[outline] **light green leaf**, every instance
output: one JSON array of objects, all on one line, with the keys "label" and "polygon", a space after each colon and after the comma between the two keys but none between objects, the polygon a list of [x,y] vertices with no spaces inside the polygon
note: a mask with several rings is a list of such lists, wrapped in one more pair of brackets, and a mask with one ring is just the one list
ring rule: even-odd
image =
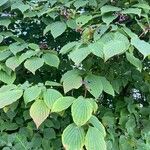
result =
[{"label": "light green leaf", "polygon": [[27,59],[24,64],[25,68],[32,72],[34,75],[35,73],[35,71],[41,67],[43,66],[44,62],[45,61],[41,58],[36,57],[32,57],[32,58]]},{"label": "light green leaf", "polygon": [[92,115],[92,116],[88,122],[91,124],[100,131],[104,138],[106,136],[106,132],[104,127],[100,121],[99,121],[97,117]]},{"label": "light green leaf", "polygon": [[51,31],[52,36],[55,38],[56,38],[61,35],[61,34],[65,32],[66,28],[67,28],[65,23],[63,22],[58,21],[56,22],[55,22],[47,26],[44,31],[44,35],[49,31]]},{"label": "light green leaf", "polygon": [[75,41],[73,42],[68,43],[61,48],[60,52],[61,54],[65,54],[71,51],[72,49],[73,51],[73,48],[79,43]]},{"label": "light green leaf", "polygon": [[77,27],[81,27],[87,23],[91,20],[92,20],[92,16],[91,15],[87,16],[89,15],[82,15],[76,19],[76,24],[79,26]]},{"label": "light green leaf", "polygon": [[89,50],[90,48],[91,53],[92,53],[97,56],[101,58],[103,58],[103,54],[104,56],[103,51],[103,45],[99,43],[101,42],[97,43],[99,42],[97,42],[93,43],[90,43],[88,46]]},{"label": "light green leaf", "polygon": [[0,21],[0,26],[5,26],[7,29],[8,27],[11,22],[12,21],[8,18],[2,18],[1,16]]},{"label": "light green leaf", "polygon": [[2,108],[6,106],[11,104],[16,101],[22,96],[23,92],[22,90],[16,89],[17,90],[13,90],[2,92],[0,92],[0,108]]},{"label": "light green leaf", "polygon": [[0,53],[0,61],[4,60],[9,57],[12,53],[10,51],[6,50],[2,51]]},{"label": "light green leaf", "polygon": [[71,107],[71,111],[73,119],[73,121],[74,121],[76,125],[81,126],[85,124],[91,117],[92,115],[93,107],[91,103],[81,96],[79,97],[77,97],[79,98],[75,100]]},{"label": "light green leaf", "polygon": [[80,9],[78,8],[85,6],[88,2],[88,0],[83,0],[85,1],[81,0],[76,0],[74,3],[74,7],[75,5],[76,9]]},{"label": "light green leaf", "polygon": [[42,56],[44,57],[42,57],[44,61],[47,65],[52,66],[58,68],[60,61],[57,55],[56,55],[52,53],[47,53]]},{"label": "light green leaf", "polygon": [[54,38],[56,38],[62,34],[64,31],[65,33],[66,28],[67,28],[65,23],[63,22],[58,22],[60,21],[56,22],[52,24],[51,25],[51,34],[52,34]]},{"label": "light green leaf", "polygon": [[150,5],[149,5],[145,3],[139,3],[132,6],[135,7],[141,8],[146,10],[150,10]]},{"label": "light green leaf", "polygon": [[48,108],[52,109],[54,103],[58,98],[62,97],[62,94],[59,92],[53,89],[46,89],[48,90],[44,92],[44,100],[45,104],[49,107]]},{"label": "light green leaf", "polygon": [[93,75],[89,75],[85,77],[85,84],[88,91],[96,98],[98,98],[101,94],[103,90],[103,85],[102,84],[101,77],[99,76]]},{"label": "light green leaf", "polygon": [[66,93],[71,90],[74,89],[78,89],[82,84],[82,77],[80,76],[80,72],[77,70],[70,70],[72,71],[67,71],[62,77],[61,82],[63,82],[64,93],[65,92]]},{"label": "light green leaf", "polygon": [[0,6],[4,5],[8,0],[0,0]]},{"label": "light green leaf", "polygon": [[139,16],[141,15],[141,9],[135,8],[130,8],[126,9],[120,12],[123,14],[135,14]]},{"label": "light green leaf", "polygon": [[81,127],[76,126],[74,123],[69,125],[68,125],[63,132],[62,137],[62,141],[63,145],[66,150],[81,150],[84,145],[84,141],[85,135],[84,129]]},{"label": "light green leaf", "polygon": [[9,45],[9,47],[10,51],[15,55],[19,52],[23,51],[26,47],[27,48],[28,45],[25,43],[24,44],[22,43],[16,42]]},{"label": "light green leaf", "polygon": [[3,41],[3,37],[4,36],[0,35],[0,43]]},{"label": "light green leaf", "polygon": [[104,14],[110,12],[121,11],[121,8],[119,8],[114,6],[108,5],[106,5],[102,7],[101,10],[101,14]]},{"label": "light green leaf", "polygon": [[51,30],[51,24],[49,25],[47,25],[43,32],[44,35]]},{"label": "light green leaf", "polygon": [[113,15],[110,13],[106,13],[108,14],[104,14],[102,17],[102,21],[106,23],[107,26],[114,20],[117,18],[117,15]]},{"label": "light green leaf", "polygon": [[85,145],[87,150],[104,150],[108,149],[106,147],[106,143],[103,136],[99,130],[97,128],[93,127],[89,127],[88,131],[85,138]]},{"label": "light green leaf", "polygon": [[29,43],[29,45],[28,45],[31,49],[35,50],[39,50],[40,48],[38,44],[33,43]]},{"label": "light green leaf", "polygon": [[91,53],[89,48],[87,47],[82,47],[84,48],[80,48],[73,51],[69,53],[69,58],[76,64],[74,65],[78,65]]},{"label": "light green leaf", "polygon": [[126,27],[121,28],[126,32],[126,35],[127,33],[130,38],[133,38],[136,37],[134,38],[139,37],[137,35],[128,28]]},{"label": "light green leaf", "polygon": [[87,100],[92,104],[93,108],[93,111],[95,114],[98,108],[98,106],[96,100],[92,98],[88,98]]},{"label": "light green leaf", "polygon": [[9,91],[19,88],[17,86],[13,84],[8,84],[10,85],[3,85],[0,89],[0,93],[7,92],[5,91]]},{"label": "light green leaf", "polygon": [[11,10],[18,9],[23,13],[29,9],[31,7],[29,5],[25,4],[24,3],[20,1],[18,2],[16,1],[13,5],[12,3]]},{"label": "light green leaf", "polygon": [[73,19],[68,19],[66,22],[67,26],[72,29],[76,29],[77,27],[76,21]]},{"label": "light green leaf", "polygon": [[63,86],[61,84],[53,81],[47,81],[46,80],[45,85],[50,86]]},{"label": "light green leaf", "polygon": [[114,32],[111,32],[106,34],[98,41],[102,43],[103,43],[104,47],[103,45],[104,60],[106,61],[110,58],[116,55],[122,54],[123,53],[127,50],[129,46],[129,42],[127,38],[127,37],[122,34],[118,32],[112,33]]},{"label": "light green leaf", "polygon": [[103,86],[103,90],[107,93],[113,96],[115,95],[114,90],[112,86],[108,80],[104,77],[101,77],[101,81]]},{"label": "light green leaf", "polygon": [[45,119],[49,116],[50,111],[46,104],[45,104],[43,100],[36,100],[32,105],[30,109],[30,115],[34,122],[35,122],[37,129],[41,124],[42,123],[43,123]]},{"label": "light green leaf", "polygon": [[30,87],[26,89],[25,89],[23,97],[24,99],[25,104],[26,104],[38,98],[41,92],[41,88],[37,86],[34,86]]},{"label": "light green leaf", "polygon": [[138,38],[132,38],[131,40],[131,44],[141,53],[144,55],[144,58],[148,56],[149,54],[150,56],[150,44],[149,43],[144,41],[145,40],[141,40]]},{"label": "light green leaf", "polygon": [[5,63],[7,67],[11,68],[14,72],[15,70],[20,64],[19,58],[17,56],[13,56],[13,57],[8,58]]},{"label": "light green leaf", "polygon": [[61,97],[55,101],[52,108],[52,112],[60,112],[67,109],[74,101],[76,99],[73,97],[68,96],[66,97]]},{"label": "light green leaf", "polygon": [[13,73],[10,75],[3,71],[0,71],[0,81],[1,81],[7,84],[11,84],[15,81],[16,77],[16,75],[17,74]]},{"label": "light green leaf", "polygon": [[136,67],[137,67],[137,68],[140,72],[142,69],[142,63],[138,58],[134,57],[134,55],[130,53],[126,52],[126,57],[128,61]]},{"label": "light green leaf", "polygon": [[19,58],[20,63],[21,63],[27,59],[33,57],[31,56],[35,56],[38,52],[36,51],[28,50],[28,51],[22,54],[21,55]]}]

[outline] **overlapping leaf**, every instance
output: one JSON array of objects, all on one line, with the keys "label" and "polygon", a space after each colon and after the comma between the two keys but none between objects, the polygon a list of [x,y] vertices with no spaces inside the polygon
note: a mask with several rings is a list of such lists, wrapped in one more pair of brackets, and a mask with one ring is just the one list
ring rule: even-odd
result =
[{"label": "overlapping leaf", "polygon": [[52,112],[60,112],[67,109],[74,101],[75,99],[76,98],[69,96],[65,97],[61,97],[57,99],[54,103],[52,107]]},{"label": "overlapping leaf", "polygon": [[43,66],[44,62],[45,61],[41,58],[35,57],[33,57],[27,60],[26,61],[24,64],[25,68],[32,72],[34,75],[35,73],[35,71],[41,67]]},{"label": "overlapping leaf", "polygon": [[82,149],[82,148],[84,145],[84,141],[85,135],[84,131],[82,127],[80,127],[76,126],[73,122],[73,124],[71,124],[68,126],[67,126],[63,132],[62,137],[62,141],[63,145],[66,150],[78,150]]},{"label": "overlapping leaf", "polygon": [[22,90],[18,89],[14,90],[10,90],[9,92],[9,90],[4,92],[0,92],[0,108],[2,108],[6,106],[11,104],[16,101],[22,96],[23,92]]},{"label": "overlapping leaf", "polygon": [[23,97],[24,97],[25,104],[26,104],[38,98],[41,92],[41,88],[37,86],[31,86],[33,87],[28,87],[30,88],[25,89]]},{"label": "overlapping leaf", "polygon": [[65,92],[66,93],[71,90],[74,89],[78,89],[82,84],[82,77],[80,76],[80,72],[77,70],[73,70],[66,72],[62,77],[61,82],[63,82],[64,93]]},{"label": "overlapping leaf", "polygon": [[85,145],[87,149],[88,150],[99,150],[97,149],[102,150],[106,150],[106,143],[105,143],[103,135],[101,133],[97,128],[93,127],[89,127],[88,131],[86,135],[85,141]]},{"label": "overlapping leaf", "polygon": [[92,115],[93,107],[91,103],[84,98],[82,97],[78,97],[78,99],[74,101],[74,102],[71,107],[71,111],[73,119],[73,121],[74,121],[76,125],[81,126],[85,124],[90,118]]},{"label": "overlapping leaf", "polygon": [[35,123],[37,128],[41,125],[41,124],[48,116],[50,112],[50,110],[44,102],[45,101],[38,99],[40,100],[36,100],[32,105],[30,109],[30,115]]},{"label": "overlapping leaf", "polygon": [[47,89],[44,93],[44,101],[48,108],[52,109],[53,105],[58,98],[62,97],[61,93],[56,90],[52,89]]}]

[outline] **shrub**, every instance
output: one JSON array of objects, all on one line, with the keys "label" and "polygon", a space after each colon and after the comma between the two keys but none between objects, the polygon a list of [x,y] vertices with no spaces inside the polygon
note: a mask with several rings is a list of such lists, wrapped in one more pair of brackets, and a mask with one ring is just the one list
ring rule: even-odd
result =
[{"label": "shrub", "polygon": [[150,28],[150,6],[148,0],[124,0],[120,1],[114,0],[23,0],[1,0],[0,3],[0,100],[0,149],[5,150],[18,150],[22,149],[29,150],[59,150],[63,149],[70,150],[78,150],[82,149],[91,150],[150,150],[150,113],[149,109],[150,99],[150,38],[149,34]]}]

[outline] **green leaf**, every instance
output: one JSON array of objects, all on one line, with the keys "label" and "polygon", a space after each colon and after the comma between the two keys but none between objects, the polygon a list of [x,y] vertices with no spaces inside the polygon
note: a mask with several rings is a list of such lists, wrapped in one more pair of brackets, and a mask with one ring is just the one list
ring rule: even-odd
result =
[{"label": "green leaf", "polygon": [[8,58],[5,63],[7,67],[11,68],[14,72],[15,70],[20,64],[19,58],[17,56],[13,56],[13,57]]},{"label": "green leaf", "polygon": [[93,108],[93,113],[96,113],[97,109],[98,111],[98,106],[96,100],[92,98],[88,98],[87,100],[92,104]]},{"label": "green leaf", "polygon": [[19,58],[20,63],[21,63],[27,59],[32,57],[33,56],[34,56],[39,53],[36,51],[28,50],[28,51],[22,54],[21,55]]},{"label": "green leaf", "polygon": [[32,58],[27,59],[24,64],[25,68],[32,72],[34,75],[35,73],[35,71],[41,67],[43,66],[44,62],[45,61],[41,58],[36,57],[32,57]]},{"label": "green leaf", "polygon": [[112,86],[108,80],[104,77],[101,77],[101,81],[103,86],[103,90],[107,93],[113,96],[115,95],[114,90]]},{"label": "green leaf", "polygon": [[1,81],[7,84],[11,84],[15,81],[16,77],[16,75],[17,74],[13,73],[10,75],[3,71],[0,71],[0,81]]},{"label": "green leaf", "polygon": [[83,148],[84,144],[85,133],[82,127],[80,127],[76,126],[73,122],[73,124],[68,125],[63,132],[62,137],[62,141],[63,145],[66,150],[81,150]]},{"label": "green leaf", "polygon": [[52,107],[52,112],[60,112],[67,109],[74,101],[76,99],[73,97],[68,96],[66,97],[61,97],[55,101]]},{"label": "green leaf", "polygon": [[43,58],[44,61],[47,65],[52,66],[58,68],[60,61],[57,55],[52,53],[47,53],[45,54],[44,54],[42,58]]},{"label": "green leaf", "polygon": [[82,47],[84,48],[80,48],[73,51],[69,53],[69,58],[76,64],[74,65],[79,65],[91,52],[89,48],[87,47]]},{"label": "green leaf", "polygon": [[6,50],[2,51],[0,53],[0,61],[2,61],[9,57],[12,53],[10,51]]},{"label": "green leaf", "polygon": [[47,25],[43,32],[44,35],[51,30],[51,24]]},{"label": "green leaf", "polygon": [[65,54],[71,51],[72,49],[73,51],[73,48],[79,43],[75,41],[73,42],[68,43],[61,48],[60,52],[61,54]]},{"label": "green leaf", "polygon": [[92,116],[88,122],[91,124],[100,131],[104,138],[106,136],[106,132],[104,127],[100,121],[99,121],[97,117],[92,115]]},{"label": "green leaf", "polygon": [[74,89],[78,89],[82,84],[82,77],[80,76],[80,72],[77,70],[70,70],[72,71],[67,71],[62,77],[61,82],[63,82],[64,93],[65,92],[66,93],[71,90]]},{"label": "green leaf", "polygon": [[78,8],[85,6],[88,2],[88,0],[83,0],[85,1],[81,0],[76,0],[74,3],[74,7],[75,5],[76,9],[80,9]]},{"label": "green leaf", "polygon": [[8,0],[1,0],[0,2],[0,6],[4,5]]},{"label": "green leaf", "polygon": [[101,14],[104,14],[110,12],[121,11],[121,8],[119,8],[114,6],[108,5],[106,5],[102,7],[101,10]]},{"label": "green leaf", "polygon": [[134,38],[139,37],[137,35],[128,28],[126,27],[121,28],[123,29],[130,38],[133,38],[136,37]]},{"label": "green leaf", "polygon": [[56,38],[61,35],[61,34],[65,32],[66,28],[67,28],[65,23],[63,22],[58,21],[56,22],[55,22],[47,26],[44,30],[44,35],[49,31],[51,31],[52,36],[55,38]]},{"label": "green leaf", "polygon": [[99,76],[93,75],[89,75],[87,76],[86,76],[84,80],[85,80],[85,84],[88,91],[96,98],[98,98],[101,94],[103,90],[103,85],[102,84],[101,77]]},{"label": "green leaf", "polygon": [[148,56],[149,54],[150,56],[150,44],[149,43],[144,41],[145,40],[141,40],[138,38],[131,38],[131,43],[138,51],[144,55],[144,58]]},{"label": "green leaf", "polygon": [[122,34],[118,32],[112,33],[114,32],[111,32],[106,34],[98,41],[103,44],[103,46],[104,60],[106,61],[110,58],[116,55],[122,54],[123,53],[127,50],[129,46],[129,42],[127,38],[127,37]]},{"label": "green leaf", "polygon": [[141,8],[146,10],[150,10],[150,5],[149,5],[145,3],[139,3],[132,6],[135,7]]},{"label": "green leaf", "polygon": [[77,126],[81,126],[85,124],[91,117],[92,115],[93,107],[91,103],[81,96],[79,97],[77,97],[79,98],[75,100],[71,107],[71,111],[73,119],[73,120]]},{"label": "green leaf", "polygon": [[88,46],[89,50],[90,48],[91,53],[92,53],[97,56],[101,58],[103,58],[103,54],[104,56],[103,51],[103,45],[100,44],[100,41],[99,43],[97,42],[93,43],[90,43]]},{"label": "green leaf", "polygon": [[41,124],[49,115],[50,111],[46,104],[45,104],[43,100],[36,100],[32,105],[30,109],[30,115],[33,120],[35,122],[37,129]]},{"label": "green leaf", "polygon": [[17,43],[13,43],[9,45],[9,48],[11,52],[15,55],[20,52],[24,50],[26,48],[27,48],[28,45],[26,43],[22,44],[24,43],[15,42]]},{"label": "green leaf", "polygon": [[62,97],[62,94],[59,92],[53,89],[46,89],[48,90],[44,92],[44,100],[45,104],[49,107],[48,108],[52,109],[54,103],[58,98]]},{"label": "green leaf", "polygon": [[93,127],[89,127],[88,131],[85,138],[85,145],[87,150],[106,150],[106,143],[105,143],[103,135],[101,133],[97,128]]},{"label": "green leaf", "polygon": [[130,53],[126,52],[126,57],[129,62],[136,67],[137,67],[137,68],[140,72],[142,69],[142,63],[138,58],[134,57],[134,55]]},{"label": "green leaf", "polygon": [[63,86],[61,84],[53,81],[47,81],[46,80],[45,85],[50,86]]},{"label": "green leaf", "polygon": [[38,44],[33,43],[29,43],[29,45],[28,45],[31,49],[35,50],[39,50],[40,48]]},{"label": "green leaf", "polygon": [[102,17],[102,21],[106,23],[107,26],[114,20],[117,18],[117,15],[114,15],[110,13],[106,13],[108,14],[104,14]]},{"label": "green leaf", "polygon": [[10,19],[5,17],[6,18],[2,18],[1,16],[0,21],[0,26],[5,26],[7,29],[8,27],[11,22],[11,20]]},{"label": "green leaf", "polygon": [[33,86],[31,87],[30,87],[26,89],[25,89],[23,97],[24,97],[24,100],[25,104],[26,104],[38,98],[41,92],[41,88],[37,86]]},{"label": "green leaf", "polygon": [[120,12],[123,14],[135,14],[139,16],[141,15],[141,9],[135,8],[130,8],[126,9]]},{"label": "green leaf", "polygon": [[25,4],[24,3],[20,1],[18,2],[16,1],[13,5],[12,3],[11,10],[18,9],[23,13],[29,9],[31,7],[29,5]]},{"label": "green leaf", "polygon": [[13,90],[2,92],[0,92],[0,108],[2,108],[6,106],[11,104],[16,101],[20,98],[21,98],[21,97],[23,93],[23,91],[18,89],[14,90]]},{"label": "green leaf", "polygon": [[3,41],[3,37],[4,36],[0,35],[0,43]]},{"label": "green leaf", "polygon": [[87,23],[91,20],[92,20],[92,16],[91,15],[87,16],[89,15],[82,15],[76,19],[76,24],[79,26],[77,27],[81,27]]}]

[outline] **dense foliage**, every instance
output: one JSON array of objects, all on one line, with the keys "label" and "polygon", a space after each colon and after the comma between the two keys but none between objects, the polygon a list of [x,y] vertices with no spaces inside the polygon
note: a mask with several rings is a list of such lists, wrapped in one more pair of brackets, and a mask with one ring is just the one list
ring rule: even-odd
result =
[{"label": "dense foliage", "polygon": [[62,150],[60,149],[73,150],[150,150],[150,46],[150,0],[143,0],[0,0],[0,104],[0,149],[5,150]]}]

